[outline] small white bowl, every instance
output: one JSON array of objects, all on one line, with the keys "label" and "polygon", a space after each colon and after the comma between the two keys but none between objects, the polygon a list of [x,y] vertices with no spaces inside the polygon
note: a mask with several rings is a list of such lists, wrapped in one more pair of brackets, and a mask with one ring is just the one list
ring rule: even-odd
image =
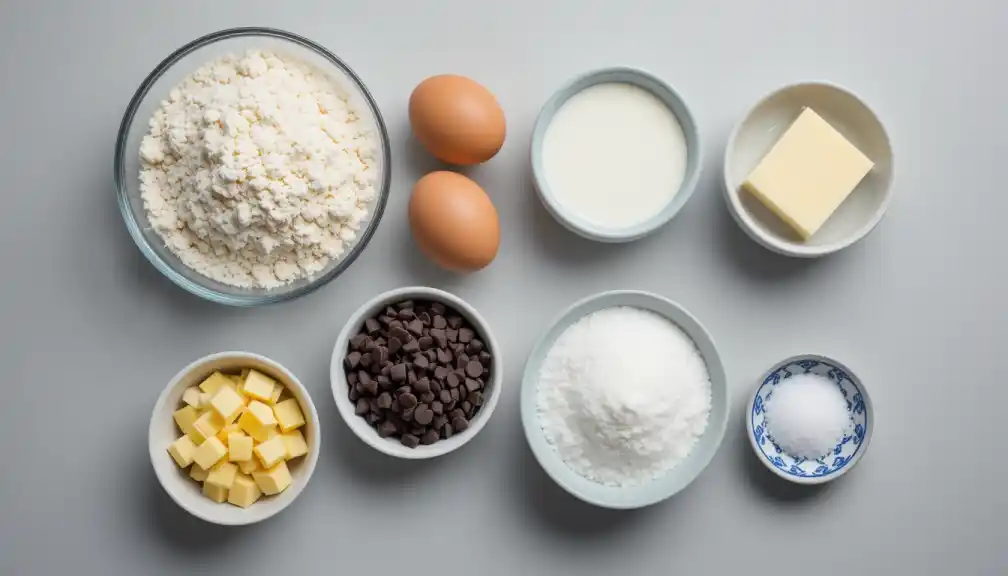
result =
[{"label": "small white bowl", "polygon": [[[854,372],[838,361],[825,356],[814,354],[804,354],[790,357],[777,363],[761,377],[752,399],[746,407],[746,432],[756,456],[771,472],[788,481],[806,485],[821,484],[835,479],[852,470],[867,451],[872,435],[875,419],[872,402],[863,383]],[[815,459],[797,458],[785,452],[774,442],[765,422],[765,405],[773,393],[774,387],[794,374],[812,373],[828,378],[838,386],[846,399],[853,425],[851,433],[843,438],[826,457]]]},{"label": "small white bowl", "polygon": [[[313,473],[319,456],[320,442],[320,428],[318,415],[306,389],[290,371],[274,361],[253,353],[233,351],[213,354],[199,359],[184,368],[171,380],[156,402],[149,427],[149,454],[156,476],[168,495],[183,509],[202,520],[219,525],[243,525],[255,523],[271,517],[289,506],[303,490]],[[287,489],[275,496],[264,496],[258,501],[245,509],[226,503],[217,503],[202,494],[200,484],[189,477],[187,469],[181,471],[167,451],[168,446],[181,435],[171,414],[182,405],[181,398],[185,389],[199,383],[215,371],[235,372],[243,368],[254,368],[278,380],[298,402],[307,422],[302,428],[308,447],[308,454],[289,462],[292,483]]]},{"label": "small white bowl", "polygon": [[[382,453],[402,459],[427,459],[437,457],[456,450],[474,438],[484,427],[495,409],[501,394],[503,379],[501,350],[486,320],[470,305],[457,296],[435,288],[420,286],[398,288],[381,294],[366,303],[353,313],[336,339],[330,365],[331,388],[340,415],[355,435],[368,445]],[[483,340],[493,359],[488,383],[489,394],[480,410],[474,415],[467,430],[429,445],[420,445],[414,448],[405,447],[398,438],[382,438],[374,427],[355,413],[355,407],[349,398],[349,387],[343,365],[344,358],[348,350],[349,341],[360,329],[366,320],[388,306],[405,300],[424,300],[442,303],[458,312],[468,320]]]},{"label": "small white bowl", "polygon": [[[788,85],[762,99],[734,129],[728,142],[723,165],[724,191],[729,210],[738,225],[754,240],[768,249],[786,256],[812,258],[836,252],[853,244],[871,232],[884,216],[892,196],[893,154],[888,136],[876,114],[858,96],[843,88],[822,81]],[[802,241],[775,215],[742,187],[743,182],[804,107],[811,107],[870,159],[874,162],[874,167],[825,224],[808,241]]]}]

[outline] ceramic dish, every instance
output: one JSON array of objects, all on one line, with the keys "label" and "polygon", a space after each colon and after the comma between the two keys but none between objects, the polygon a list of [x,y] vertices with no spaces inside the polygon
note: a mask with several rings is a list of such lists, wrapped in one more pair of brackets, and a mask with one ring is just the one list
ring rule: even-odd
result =
[{"label": "ceramic dish", "polygon": [[[572,80],[558,90],[543,106],[536,121],[531,142],[531,162],[533,178],[536,190],[545,207],[558,221],[570,230],[588,239],[612,243],[632,241],[652,233],[671,220],[687,202],[695,189],[702,165],[702,148],[697,124],[684,99],[672,87],[650,73],[632,68],[618,67],[598,70],[587,73]],[[567,209],[555,197],[546,181],[542,164],[542,145],[547,130],[555,114],[569,98],[589,87],[605,83],[629,83],[646,89],[663,101],[677,118],[685,136],[687,147],[687,163],[684,178],[679,190],[662,211],[643,223],[624,229],[611,229],[601,228]]]},{"label": "ceramic dish", "polygon": [[[677,304],[663,297],[645,292],[629,291],[612,291],[591,296],[574,304],[560,315],[533,348],[526,363],[522,381],[520,403],[522,423],[527,441],[536,459],[548,475],[567,492],[588,503],[605,508],[622,509],[638,508],[654,504],[673,496],[696,479],[713,458],[724,436],[729,406],[727,382],[725,370],[713,339],[699,321]],[[669,319],[691,337],[705,360],[711,379],[712,405],[707,428],[685,460],[664,475],[641,485],[629,487],[607,486],[582,477],[569,468],[548,442],[540,425],[537,410],[538,373],[544,359],[558,337],[575,322],[590,313],[617,306],[626,306],[653,311]]]},{"label": "ceramic dish", "polygon": [[[181,370],[168,384],[156,402],[149,426],[149,450],[151,462],[158,480],[170,497],[182,508],[193,515],[208,522],[223,525],[239,525],[250,524],[267,519],[283,510],[295,500],[307,484],[313,473],[319,456],[320,441],[319,420],[315,407],[303,385],[290,371],[274,361],[262,356],[246,352],[221,352],[198,359]],[[200,484],[188,477],[188,469],[180,470],[166,449],[180,434],[171,414],[181,406],[181,398],[185,389],[198,384],[215,371],[236,372],[243,368],[255,368],[281,382],[300,406],[307,423],[301,429],[308,445],[308,455],[289,461],[292,483],[287,489],[275,496],[264,496],[247,508],[240,508],[227,503],[217,503],[202,494]]]},{"label": "ceramic dish", "polygon": [[[893,155],[889,139],[882,124],[876,115],[858,96],[843,88],[827,83],[810,82],[787,86],[771,94],[758,103],[734,129],[728,141],[723,168],[724,192],[729,211],[740,227],[754,240],[765,247],[782,255],[796,257],[817,257],[836,252],[853,244],[871,232],[884,216],[892,196]],[[873,162],[875,166],[823,226],[807,241],[802,241],[775,215],[750,193],[742,189],[743,182],[804,107],[811,107]]]},{"label": "ceramic dish", "polygon": [[[808,354],[791,357],[776,364],[762,377],[752,400],[746,407],[746,431],[752,447],[760,461],[775,474],[789,481],[801,484],[820,484],[838,478],[852,469],[860,460],[868,449],[874,423],[874,415],[871,400],[861,380],[848,368],[839,362],[824,356]],[[853,429],[827,456],[814,460],[794,457],[783,452],[767,431],[764,407],[772,395],[775,386],[794,375],[810,373],[827,377],[837,385],[844,394],[853,423]]]},{"label": "ceramic dish", "polygon": [[[415,286],[396,289],[381,294],[366,303],[352,314],[338,336],[333,351],[330,366],[331,388],[340,414],[353,433],[365,443],[382,453],[404,459],[427,459],[437,457],[456,450],[470,441],[482,430],[493,413],[500,397],[503,379],[501,350],[486,320],[471,306],[460,298],[450,293],[430,287]],[[387,306],[409,299],[440,302],[454,309],[467,319],[483,340],[493,358],[488,382],[489,394],[480,410],[474,415],[467,430],[429,445],[420,445],[414,448],[405,447],[397,438],[381,438],[374,427],[355,413],[355,407],[349,398],[349,389],[343,365],[344,358],[347,353],[349,341],[362,327],[366,319],[372,317]]]},{"label": "ceramic dish", "polygon": [[[234,306],[253,306],[288,300],[305,294],[322,286],[346,270],[365,248],[378,225],[389,193],[391,178],[391,149],[385,126],[376,103],[358,76],[340,59],[322,46],[294,34],[267,28],[239,28],[220,31],[200,38],[178,49],[157,66],[138,88],[128,106],[120,126],[114,157],[114,175],[119,206],[129,233],[146,258],[166,277],[184,289],[206,300]],[[371,125],[380,142],[377,152],[376,198],[370,207],[368,220],[363,223],[354,242],[345,253],[317,274],[276,289],[243,289],[214,281],[192,270],[168,249],[150,225],[141,196],[139,176],[140,167],[139,146],[148,129],[148,122],[155,110],[173,87],[205,63],[230,53],[239,54],[250,49],[267,49],[293,56],[319,67],[345,88],[351,102]]]}]

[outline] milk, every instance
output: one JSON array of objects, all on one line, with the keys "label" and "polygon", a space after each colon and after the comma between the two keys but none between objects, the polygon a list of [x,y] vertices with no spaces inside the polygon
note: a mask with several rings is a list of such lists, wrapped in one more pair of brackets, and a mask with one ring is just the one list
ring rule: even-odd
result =
[{"label": "milk", "polygon": [[673,112],[657,97],[646,89],[628,83],[605,83],[589,87],[569,98],[555,114],[546,131],[542,146],[542,166],[546,183],[559,205],[599,228],[619,230],[643,223],[660,212],[677,194],[685,176],[687,160],[687,144],[682,128]]}]

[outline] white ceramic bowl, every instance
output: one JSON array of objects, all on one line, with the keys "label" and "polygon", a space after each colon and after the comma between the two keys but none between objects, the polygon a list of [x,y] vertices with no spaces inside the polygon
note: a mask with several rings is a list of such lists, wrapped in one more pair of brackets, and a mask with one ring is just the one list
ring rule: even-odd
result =
[{"label": "white ceramic bowl", "polygon": [[[574,304],[560,315],[533,348],[526,363],[522,381],[520,402],[522,422],[526,438],[535,457],[546,473],[567,492],[588,503],[605,508],[620,509],[640,508],[660,502],[679,492],[697,478],[710,462],[723,440],[729,409],[729,396],[726,373],[719,353],[711,336],[699,321],[679,305],[663,297],[651,293],[634,291],[610,291],[591,296]],[[652,311],[672,321],[692,339],[704,359],[710,375],[712,397],[708,426],[686,458],[671,470],[652,480],[636,486],[622,487],[607,486],[588,479],[576,473],[565,463],[545,437],[538,415],[538,376],[542,363],[558,337],[569,327],[584,316],[597,311],[618,306],[626,306]]]},{"label": "white ceramic bowl", "polygon": [[[824,483],[835,479],[852,470],[867,451],[874,426],[874,414],[872,402],[863,383],[854,372],[838,361],[825,356],[814,354],[805,354],[788,358],[777,363],[761,377],[753,397],[746,407],[746,432],[756,456],[771,472],[788,481],[807,485]],[[794,374],[812,373],[828,378],[838,386],[846,399],[853,425],[851,433],[845,436],[826,457],[815,459],[797,458],[783,451],[772,438],[772,431],[767,428],[764,408],[776,386]]]},{"label": "white ceramic bowl", "polygon": [[[222,525],[242,525],[255,523],[267,519],[283,510],[295,500],[307,484],[317,464],[320,446],[320,430],[318,414],[305,388],[291,372],[273,360],[252,353],[235,351],[217,353],[199,359],[182,369],[169,383],[156,401],[149,428],[149,453],[156,476],[168,495],[184,510],[205,521]],[[281,382],[298,402],[305,417],[306,424],[302,429],[309,449],[306,456],[288,462],[293,484],[276,496],[265,496],[247,508],[240,508],[227,503],[215,503],[201,493],[201,485],[188,477],[188,469],[181,471],[166,449],[180,434],[171,414],[182,405],[181,396],[185,389],[199,383],[216,370],[235,372],[245,367],[257,369]]]},{"label": "white ceramic bowl", "polygon": [[[415,286],[395,289],[379,295],[366,303],[353,313],[336,339],[330,365],[331,384],[334,398],[340,414],[353,433],[365,443],[382,453],[404,459],[425,459],[437,457],[456,450],[474,438],[484,427],[495,409],[501,394],[503,379],[501,350],[486,320],[471,306],[460,298],[450,293],[430,287]],[[348,351],[349,341],[362,327],[366,319],[373,316],[386,307],[405,300],[424,300],[440,302],[454,309],[469,321],[480,336],[493,357],[488,384],[489,392],[484,404],[471,421],[468,429],[430,445],[420,445],[415,448],[407,448],[396,438],[383,438],[378,435],[377,430],[362,417],[355,414],[355,405],[349,400],[349,387],[343,365],[344,358]]]},{"label": "white ceramic bowl", "polygon": [[[756,242],[779,254],[796,257],[818,257],[838,251],[853,244],[871,232],[884,216],[892,195],[893,155],[889,139],[882,124],[874,112],[859,97],[845,89],[828,83],[810,82],[786,86],[762,99],[734,129],[729,139],[724,159],[724,191],[729,210],[737,223]],[[743,182],[804,107],[811,107],[876,164],[869,173],[816,234],[807,241],[802,241],[778,218],[742,187]]]}]

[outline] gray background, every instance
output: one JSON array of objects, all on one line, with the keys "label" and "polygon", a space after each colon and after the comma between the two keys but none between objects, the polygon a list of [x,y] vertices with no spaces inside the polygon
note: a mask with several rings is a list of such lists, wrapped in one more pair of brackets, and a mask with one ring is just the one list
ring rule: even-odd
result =
[{"label": "gray background", "polygon": [[[1003,424],[1008,390],[1000,370],[1008,336],[1003,218],[1008,201],[1002,178],[1008,150],[1005,64],[1008,5],[1000,0],[941,2],[853,0],[547,2],[543,1],[310,2],[5,2],[0,3],[0,187],[0,251],[3,391],[0,418],[0,575],[237,573],[426,574],[770,574],[805,567],[822,574],[1007,574],[1008,560]],[[142,78],[170,51],[198,36],[224,27],[257,24],[285,28],[317,40],[348,60],[372,90],[389,123],[395,154],[392,199],[373,243],[345,275],[307,298],[263,309],[237,310],[204,303],[169,284],[143,259],[126,233],[114,200],[111,171],[114,136],[125,105]],[[721,347],[735,400],[725,444],[698,482],[666,504],[631,514],[588,509],[552,485],[529,456],[518,423],[518,378],[524,357],[550,317],[579,297],[615,287],[653,290],[681,302],[705,323]],[[706,142],[707,163],[696,195],[671,225],[649,239],[621,247],[580,241],[554,223],[536,201],[527,178],[527,145],[536,109],[568,77],[609,63],[645,67],[677,86],[694,108]],[[730,128],[757,99],[784,83],[825,78],[858,91],[886,121],[896,152],[896,196],[882,225],[863,242],[836,256],[814,262],[783,260],[755,246],[729,219],[720,194],[720,159]],[[373,454],[349,434],[331,402],[327,370],[333,340],[349,313],[378,291],[416,282],[448,288],[472,302],[490,321],[506,355],[506,391],[491,423],[467,448],[434,463],[402,463]],[[283,514],[250,529],[221,529],[190,518],[162,493],[149,466],[145,440],[150,410],[163,385],[180,367],[199,356],[230,348],[263,353],[287,365],[305,381],[323,418],[323,451],[315,476],[299,500]],[[409,92],[424,76],[445,71],[472,75],[496,93],[508,116],[509,139],[498,157],[469,173],[488,190],[499,211],[504,235],[493,266],[468,278],[444,275],[421,259],[411,244],[404,212],[411,184],[434,163],[410,141],[405,108]],[[795,490],[771,478],[753,458],[742,434],[742,402],[760,371],[779,358],[803,351],[826,352],[850,364],[868,383],[879,417],[870,450],[856,471],[825,490]]]}]

